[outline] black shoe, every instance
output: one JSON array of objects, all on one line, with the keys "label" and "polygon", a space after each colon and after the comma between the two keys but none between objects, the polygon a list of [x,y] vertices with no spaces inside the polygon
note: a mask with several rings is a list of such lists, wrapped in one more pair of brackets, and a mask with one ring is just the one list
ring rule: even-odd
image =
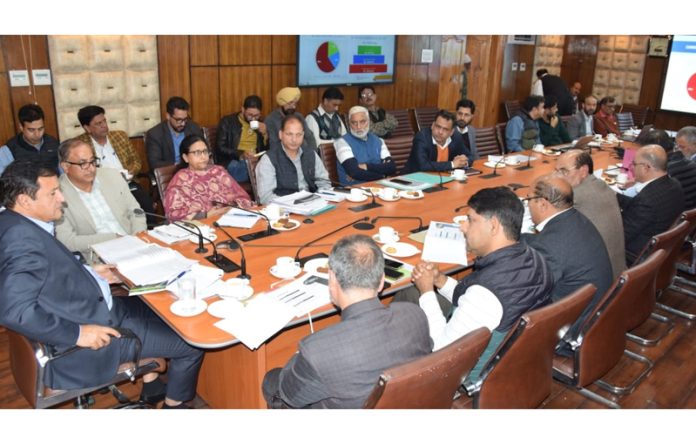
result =
[{"label": "black shoe", "polygon": [[164,400],[166,395],[166,384],[158,378],[153,381],[143,384],[143,388],[141,392],[140,399],[143,402],[150,404],[156,404]]},{"label": "black shoe", "polygon": [[169,404],[164,403],[161,408],[164,409],[194,409],[194,407],[190,406],[183,402],[175,406],[167,405]]}]

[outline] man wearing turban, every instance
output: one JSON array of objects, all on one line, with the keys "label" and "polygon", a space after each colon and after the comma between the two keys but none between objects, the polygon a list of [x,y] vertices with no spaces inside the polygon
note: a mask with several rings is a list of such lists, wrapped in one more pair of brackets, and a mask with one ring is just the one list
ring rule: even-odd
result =
[{"label": "man wearing turban", "polygon": [[317,149],[313,134],[309,129],[302,114],[296,111],[301,95],[300,89],[296,87],[284,87],[276,95],[276,101],[279,106],[266,117],[265,122],[267,129],[269,140],[269,149],[273,149],[280,146],[279,132],[281,128],[281,123],[286,116],[294,114],[300,118],[304,128],[304,145],[315,150]]}]

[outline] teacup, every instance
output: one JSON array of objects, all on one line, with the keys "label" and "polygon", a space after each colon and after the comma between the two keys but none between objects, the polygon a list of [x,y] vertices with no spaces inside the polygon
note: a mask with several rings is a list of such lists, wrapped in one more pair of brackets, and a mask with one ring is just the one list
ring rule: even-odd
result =
[{"label": "teacup", "polygon": [[272,204],[268,204],[264,210],[264,214],[271,220],[276,220],[280,218],[281,213],[281,209],[279,205],[278,204],[270,203]]},{"label": "teacup", "polygon": [[397,189],[389,187],[385,187],[382,191],[382,196],[386,199],[391,200],[396,198],[398,191]]},{"label": "teacup", "polygon": [[382,243],[390,243],[396,241],[397,237],[396,231],[391,227],[387,226],[379,227],[379,238]]},{"label": "teacup", "polygon": [[295,269],[299,264],[295,262],[293,257],[284,256],[276,258],[276,262],[275,269],[277,274],[284,275],[289,275],[293,273]]},{"label": "teacup", "polygon": [[255,120],[253,120],[249,122],[250,128],[253,130],[257,130],[259,127],[259,121]]},{"label": "teacup", "polygon": [[465,180],[466,176],[465,171],[462,169],[455,169],[453,172],[453,176],[455,180],[460,181],[461,181]]},{"label": "teacup", "polygon": [[354,188],[353,187],[350,191],[350,195],[353,200],[360,200],[364,196],[364,192],[362,190]]},{"label": "teacup", "polygon": [[542,152],[544,149],[544,145],[542,144],[535,144],[533,147],[533,151],[540,152]]},{"label": "teacup", "polygon": [[628,180],[628,174],[626,173],[620,173],[616,176],[616,180],[617,184],[622,186],[626,184]]}]

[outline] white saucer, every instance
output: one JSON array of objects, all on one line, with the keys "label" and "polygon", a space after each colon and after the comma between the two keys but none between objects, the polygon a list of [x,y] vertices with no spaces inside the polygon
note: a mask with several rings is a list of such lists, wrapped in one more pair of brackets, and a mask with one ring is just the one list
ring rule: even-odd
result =
[{"label": "white saucer", "polygon": [[253,287],[249,286],[249,280],[237,278],[233,278],[226,281],[222,291],[218,294],[221,298],[238,300],[242,301],[252,296],[254,293]]},{"label": "white saucer", "polygon": [[367,200],[368,196],[363,194],[361,197],[357,198],[351,195],[347,195],[346,198],[348,201],[357,203],[360,202],[365,202],[363,201]]},{"label": "white saucer", "polygon": [[290,228],[286,228],[283,226],[279,224],[277,224],[281,226],[276,226],[278,220],[271,220],[271,226],[274,230],[281,231],[290,231],[298,228],[301,224],[300,222],[294,219],[288,219],[288,222],[292,223],[294,225]]},{"label": "white saucer", "polygon": [[171,312],[178,316],[184,317],[188,317],[195,316],[205,311],[207,307],[207,303],[203,300],[199,299],[195,299],[193,305],[187,306],[187,301],[179,300],[174,302],[170,307]]},{"label": "white saucer", "polygon": [[[204,239],[203,239],[205,243],[206,241],[207,243],[206,238],[212,240],[210,241],[214,241],[217,239],[217,235],[213,233],[211,233],[207,236],[203,234]],[[199,236],[197,235],[192,235],[188,237],[188,240],[193,243],[197,244],[199,240]]]},{"label": "white saucer", "polygon": [[[409,191],[405,190],[400,190],[402,191],[399,191],[398,195],[406,199],[414,200],[418,199],[422,199],[424,197],[424,193],[420,190]],[[410,193],[417,193],[415,194],[408,194]]]},{"label": "white saucer", "polygon": [[270,273],[275,277],[281,279],[288,279],[293,278],[302,272],[302,268],[300,266],[296,265],[295,266],[292,272],[293,273],[288,273],[287,275],[279,274],[276,270],[276,265],[275,265],[270,268]]},{"label": "white saucer", "polygon": [[387,198],[380,193],[376,195],[381,199],[388,202],[393,202],[398,200],[402,197],[397,193],[394,198]]},{"label": "white saucer", "polygon": [[468,216],[464,215],[458,215],[453,218],[453,222],[458,224],[467,219]]},{"label": "white saucer", "polygon": [[485,166],[491,168],[496,168],[496,164],[497,166],[497,168],[504,168],[506,165],[504,161],[502,162],[494,162],[488,161],[484,163]]},{"label": "white saucer", "polygon": [[235,300],[229,299],[224,299],[211,303],[207,308],[208,313],[213,316],[217,318],[226,318],[243,309],[244,305]]},{"label": "white saucer", "polygon": [[604,175],[605,174],[609,176],[618,176],[619,173],[620,175],[621,170],[618,168],[614,169],[608,169],[604,171]]},{"label": "white saucer", "polygon": [[372,238],[374,241],[380,244],[394,243],[398,242],[400,238],[399,237],[398,235],[394,236],[394,238],[386,242],[383,242],[380,237],[379,233],[376,234],[372,236]]},{"label": "white saucer", "polygon": [[328,272],[324,273],[317,271],[318,268],[323,267],[328,267],[328,258],[317,258],[306,262],[304,266],[304,271],[310,274],[328,279]]},{"label": "white saucer", "polygon": [[385,253],[391,256],[400,258],[405,257],[409,257],[417,254],[420,250],[414,246],[406,243],[396,242],[382,245],[381,250]]}]

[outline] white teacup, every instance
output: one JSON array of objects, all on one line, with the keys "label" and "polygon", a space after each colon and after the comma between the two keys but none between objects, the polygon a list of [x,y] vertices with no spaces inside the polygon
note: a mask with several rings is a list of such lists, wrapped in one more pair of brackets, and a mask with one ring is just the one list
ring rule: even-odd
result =
[{"label": "white teacup", "polygon": [[382,196],[386,199],[395,199],[397,195],[398,191],[397,189],[389,187],[385,187],[382,191]]},{"label": "white teacup", "polygon": [[535,151],[539,152],[544,150],[544,145],[542,144],[535,144],[533,147],[533,151]]},{"label": "white teacup", "polygon": [[350,195],[352,199],[356,200],[360,200],[364,195],[364,192],[359,189],[353,188],[350,191]]},{"label": "white teacup", "polygon": [[618,185],[622,185],[622,186],[626,184],[628,180],[628,174],[626,173],[619,173],[616,177],[616,181]]},{"label": "white teacup", "polygon": [[257,130],[259,127],[259,121],[255,120],[253,120],[249,122],[250,128],[253,130]]},{"label": "white teacup", "polygon": [[597,141],[601,141],[602,139],[602,135],[600,134],[595,134],[594,136],[594,140]]},{"label": "white teacup", "polygon": [[607,140],[609,140],[613,141],[617,140],[617,136],[613,133],[609,133],[607,136]]},{"label": "white teacup", "polygon": [[387,226],[379,227],[379,238],[382,243],[388,243],[396,241],[397,237],[396,231],[391,227]]},{"label": "white teacup", "polygon": [[264,214],[271,220],[276,220],[280,218],[281,214],[281,209],[279,205],[278,204],[270,203],[272,204],[268,204],[264,210]]},{"label": "white teacup", "polygon": [[455,169],[453,172],[453,176],[455,180],[460,181],[461,181],[465,180],[466,176],[465,171],[462,169]]},{"label": "white teacup", "polygon": [[298,265],[295,261],[293,257],[285,256],[276,258],[276,262],[275,269],[277,274],[286,275],[292,274],[295,269]]}]

